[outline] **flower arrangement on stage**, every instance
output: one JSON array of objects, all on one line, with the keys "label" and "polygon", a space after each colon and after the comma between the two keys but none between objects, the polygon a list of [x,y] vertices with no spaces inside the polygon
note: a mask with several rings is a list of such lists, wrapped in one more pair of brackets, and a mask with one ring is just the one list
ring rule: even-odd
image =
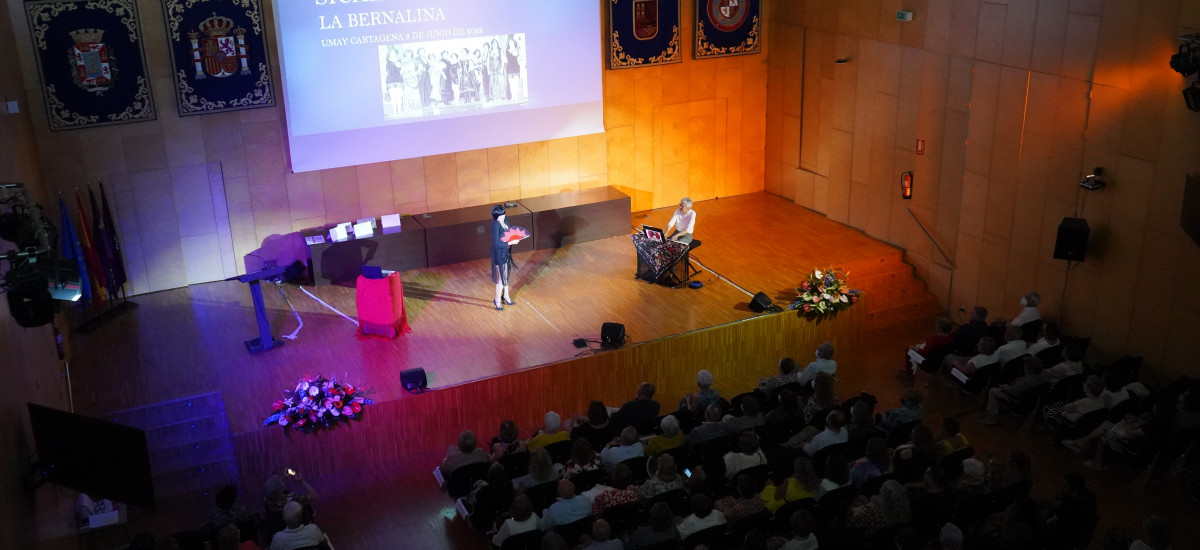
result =
[{"label": "flower arrangement on stage", "polygon": [[798,299],[790,305],[789,309],[798,310],[807,317],[823,317],[846,309],[858,301],[862,291],[849,288],[847,280],[847,273],[840,268],[830,266],[823,271],[815,268],[796,289]]},{"label": "flower arrangement on stage", "polygon": [[285,390],[283,399],[274,402],[271,407],[275,412],[263,421],[264,426],[275,424],[307,433],[333,429],[340,424],[361,419],[364,407],[374,402],[366,396],[368,389],[364,386],[356,387],[347,383],[341,383],[331,377],[306,375],[299,380],[294,390]]}]

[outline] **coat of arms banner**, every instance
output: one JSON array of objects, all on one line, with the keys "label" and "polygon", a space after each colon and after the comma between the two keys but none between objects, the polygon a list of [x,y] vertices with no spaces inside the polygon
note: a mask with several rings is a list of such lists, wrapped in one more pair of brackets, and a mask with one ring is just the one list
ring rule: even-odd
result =
[{"label": "coat of arms banner", "polygon": [[264,20],[261,0],[162,0],[168,40],[173,64],[173,72],[179,115],[183,116],[275,106],[275,100],[264,36]]},{"label": "coat of arms banner", "polygon": [[683,62],[680,44],[680,0],[609,0],[609,69],[640,67]]},{"label": "coat of arms banner", "polygon": [[156,118],[150,80],[147,73],[135,0],[31,0],[24,3],[34,47],[50,131],[152,120]]},{"label": "coat of arms banner", "polygon": [[696,0],[695,41],[694,55],[695,59],[754,54],[761,52],[761,0]]}]

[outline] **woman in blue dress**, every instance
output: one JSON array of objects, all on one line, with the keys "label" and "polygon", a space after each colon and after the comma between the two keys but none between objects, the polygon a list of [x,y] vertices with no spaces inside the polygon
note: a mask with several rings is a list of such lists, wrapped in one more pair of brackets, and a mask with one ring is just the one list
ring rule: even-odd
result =
[{"label": "woman in blue dress", "polygon": [[492,225],[491,269],[495,290],[494,306],[499,312],[504,310],[502,302],[511,306],[516,304],[510,299],[509,278],[510,268],[513,264],[510,247],[515,245],[520,241],[516,240],[508,242],[502,241],[502,236],[509,227],[506,222],[505,207],[501,205],[494,205],[491,211],[494,221]]}]

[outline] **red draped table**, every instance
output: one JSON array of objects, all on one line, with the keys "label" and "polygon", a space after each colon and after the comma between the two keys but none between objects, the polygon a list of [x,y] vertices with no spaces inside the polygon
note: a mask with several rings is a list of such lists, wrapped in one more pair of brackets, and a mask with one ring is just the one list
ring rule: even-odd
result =
[{"label": "red draped table", "polygon": [[393,272],[381,279],[370,279],[360,275],[357,279],[356,288],[356,301],[360,326],[358,332],[359,338],[376,338],[393,339],[402,334],[412,332],[407,320],[403,299],[402,284],[398,272]]}]

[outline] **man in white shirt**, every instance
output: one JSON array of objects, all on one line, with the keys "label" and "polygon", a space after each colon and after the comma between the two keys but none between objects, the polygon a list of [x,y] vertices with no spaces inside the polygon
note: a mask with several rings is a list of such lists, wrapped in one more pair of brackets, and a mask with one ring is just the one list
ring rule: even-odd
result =
[{"label": "man in white shirt", "polygon": [[1026,324],[1041,319],[1041,314],[1038,308],[1040,301],[1040,295],[1036,292],[1030,292],[1019,300],[1023,307],[1022,311],[1013,319],[1007,325],[1020,327]]},{"label": "man in white shirt", "polygon": [[997,362],[1003,365],[1014,359],[1026,354],[1027,350],[1027,343],[1021,338],[1022,334],[1019,326],[1008,326],[1005,331],[1005,335],[1006,343],[1000,346],[996,350]]},{"label": "man in white shirt", "polygon": [[[682,198],[679,204],[679,207],[674,213],[668,224],[667,229],[669,234],[668,239],[687,244],[692,242],[696,219],[696,213],[692,208],[693,201],[689,198]],[[675,231],[671,232],[674,227]]]},{"label": "man in white shirt", "polygon": [[284,530],[275,533],[269,546],[269,550],[292,550],[315,546],[321,543],[324,539],[324,533],[314,524],[301,525],[303,509],[299,502],[291,501],[286,504],[281,512],[286,526]]},{"label": "man in white shirt", "polygon": [[801,371],[797,375],[797,381],[802,386],[808,385],[816,378],[817,374],[824,372],[833,375],[836,373],[837,367],[836,361],[832,359],[834,352],[834,347],[831,342],[825,341],[817,347],[815,354],[815,360],[809,364]]},{"label": "man in white shirt", "polygon": [[639,441],[638,432],[633,426],[626,426],[621,432],[619,440],[619,444],[611,444],[601,451],[602,464],[609,469],[613,468],[618,464],[627,460],[643,456],[643,444]]}]

